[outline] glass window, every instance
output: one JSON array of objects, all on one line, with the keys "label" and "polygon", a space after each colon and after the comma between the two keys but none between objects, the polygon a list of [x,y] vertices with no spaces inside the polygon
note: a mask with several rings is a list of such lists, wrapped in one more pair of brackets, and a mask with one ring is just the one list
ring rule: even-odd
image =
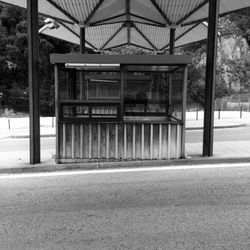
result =
[{"label": "glass window", "polygon": [[85,73],[85,82],[86,90],[85,88],[86,94],[86,100],[116,100],[120,99],[120,73],[118,72],[87,72],[89,73]]},{"label": "glass window", "polygon": [[143,71],[139,71],[131,72],[128,71],[126,74],[124,94],[125,115],[129,116],[133,115],[150,116],[167,116],[168,112],[168,103],[167,99],[168,93],[168,76],[166,72]]}]

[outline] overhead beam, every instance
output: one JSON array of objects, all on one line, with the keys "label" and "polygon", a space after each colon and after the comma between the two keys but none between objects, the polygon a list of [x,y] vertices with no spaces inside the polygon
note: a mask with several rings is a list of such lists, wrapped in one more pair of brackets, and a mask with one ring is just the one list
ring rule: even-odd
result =
[{"label": "overhead beam", "polygon": [[207,51],[206,71],[205,86],[205,96],[204,117],[204,121],[203,144],[203,156],[213,156],[213,147],[214,113],[214,98],[215,94],[216,72],[217,50],[218,23],[219,10],[220,4],[220,0],[209,0],[209,9],[208,28]]},{"label": "overhead beam", "polygon": [[193,14],[203,7],[203,6],[207,4],[209,0],[205,0],[202,2],[195,8],[186,15],[176,23],[179,25],[181,24],[186,20]]},{"label": "overhead beam", "polygon": [[139,29],[135,24],[134,26],[133,26],[138,33],[146,40],[155,51],[157,51],[157,49],[153,43],[148,39],[144,33],[140,30]]},{"label": "overhead beam", "polygon": [[[77,33],[68,27],[68,26],[61,22],[58,22],[58,23],[71,32],[73,33],[71,34],[73,34],[78,37],[79,37],[80,40],[80,34]],[[86,45],[87,44],[94,49],[97,50],[97,49],[94,45],[89,42],[85,40]]]},{"label": "overhead beam", "polygon": [[71,15],[65,10],[55,3],[54,1],[50,0],[45,0],[48,2],[56,8],[61,12],[75,23],[78,24],[79,22],[79,20],[78,20]]},{"label": "overhead beam", "polygon": [[104,1],[105,0],[100,0],[96,5],[92,11],[89,15],[84,22],[84,24],[87,24],[85,25],[89,24],[90,19],[91,19],[102,4]]},{"label": "overhead beam", "polygon": [[[91,25],[89,26],[95,26],[103,24],[103,25],[107,24],[111,24],[109,23],[104,23],[106,22],[117,18],[127,15],[123,13],[123,14],[116,15],[111,17],[100,20],[89,24]],[[121,22],[120,20],[119,22]]]},{"label": "overhead beam", "polygon": [[109,39],[104,43],[100,49],[101,50],[105,49],[105,48],[108,44],[109,43],[115,38],[120,31],[124,28],[124,24],[109,38]]},{"label": "overhead beam", "polygon": [[[190,28],[181,34],[180,34],[177,38],[175,34],[175,43],[181,38],[191,31],[191,30],[195,28],[199,25],[201,25],[199,23],[197,24],[195,24]],[[170,44],[171,43],[166,43],[168,44],[161,48],[163,49],[160,50],[164,50],[167,49]],[[175,46],[174,46],[175,48],[177,47]]]},{"label": "overhead beam", "polygon": [[29,122],[30,128],[30,164],[40,163],[41,159],[40,154],[40,102],[39,79],[39,68],[38,64],[39,56],[39,51],[38,28],[38,0],[27,0],[27,11],[28,33],[28,55],[29,53],[28,62],[28,70],[29,92],[29,113],[30,117]]},{"label": "overhead beam", "polygon": [[151,2],[157,10],[161,15],[168,25],[171,25],[171,22],[166,15],[159,6],[156,2],[155,0],[151,0]]},{"label": "overhead beam", "polygon": [[145,21],[148,21],[148,23],[144,22],[145,23],[138,21],[134,21],[134,23],[150,24],[151,25],[159,27],[165,27],[166,25],[166,24],[159,22],[156,21],[148,18],[143,17],[139,15],[130,13],[130,16],[135,17],[139,19],[141,19]]}]

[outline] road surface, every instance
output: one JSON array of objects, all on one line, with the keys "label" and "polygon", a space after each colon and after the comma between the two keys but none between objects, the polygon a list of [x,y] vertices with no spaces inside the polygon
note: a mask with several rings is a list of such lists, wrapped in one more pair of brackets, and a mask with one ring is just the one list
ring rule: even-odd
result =
[{"label": "road surface", "polygon": [[136,170],[132,172],[113,172],[109,173],[83,172],[62,172],[27,175],[23,178],[19,175],[11,176],[0,176],[0,249],[49,249],[95,249],[175,249],[213,249],[250,250],[250,165],[246,166],[227,168],[207,168],[196,166],[196,169],[183,169],[176,170],[172,168],[142,171]]}]

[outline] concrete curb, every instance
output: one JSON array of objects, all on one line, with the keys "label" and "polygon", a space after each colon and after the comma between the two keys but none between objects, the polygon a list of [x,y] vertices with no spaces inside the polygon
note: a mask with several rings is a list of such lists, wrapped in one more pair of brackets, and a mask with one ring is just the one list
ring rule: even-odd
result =
[{"label": "concrete curb", "polygon": [[80,170],[84,171],[85,170],[111,169],[128,168],[154,167],[168,166],[173,168],[179,166],[188,166],[206,164],[212,165],[215,164],[224,164],[229,163],[227,164],[238,163],[250,163],[250,157],[228,158],[222,158],[200,157],[192,158],[174,160],[166,160],[154,161],[150,160],[146,161],[133,161],[101,162],[79,163],[75,163],[69,164],[71,163],[63,164],[50,163],[42,164],[44,163],[22,167],[4,168],[0,169],[0,174],[9,174],[28,173],[51,172],[59,171]]}]

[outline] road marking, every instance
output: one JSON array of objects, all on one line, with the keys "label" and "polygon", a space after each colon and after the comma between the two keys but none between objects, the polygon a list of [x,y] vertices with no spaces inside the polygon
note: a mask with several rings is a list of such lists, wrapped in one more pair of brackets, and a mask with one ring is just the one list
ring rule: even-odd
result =
[{"label": "road marking", "polygon": [[234,163],[232,164],[228,163],[224,163],[222,164],[210,164],[198,165],[186,166],[188,165],[180,166],[172,166],[150,167],[146,167],[130,168],[112,169],[108,169],[86,170],[77,170],[64,171],[52,172],[32,173],[10,174],[4,174],[0,175],[0,179],[12,179],[19,178],[48,177],[63,176],[86,175],[96,174],[123,173],[139,172],[162,171],[166,171],[187,170],[200,169],[202,170],[220,168],[235,168],[250,167],[250,163]]}]

